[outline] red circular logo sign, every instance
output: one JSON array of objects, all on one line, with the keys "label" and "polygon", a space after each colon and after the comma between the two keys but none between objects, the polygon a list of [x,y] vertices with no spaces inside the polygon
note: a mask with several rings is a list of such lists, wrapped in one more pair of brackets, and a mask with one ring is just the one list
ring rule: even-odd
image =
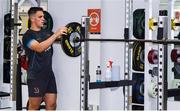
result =
[{"label": "red circular logo sign", "polygon": [[90,14],[90,25],[93,26],[97,26],[98,25],[100,20],[99,17],[98,13],[94,12]]}]

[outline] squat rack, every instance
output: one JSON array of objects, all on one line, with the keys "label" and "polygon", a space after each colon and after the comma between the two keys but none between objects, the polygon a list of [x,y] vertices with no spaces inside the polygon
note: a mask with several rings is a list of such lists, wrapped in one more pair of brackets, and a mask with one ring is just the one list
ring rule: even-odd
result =
[{"label": "squat rack", "polygon": [[[19,19],[19,14],[18,10],[19,6],[20,6],[26,1],[24,0],[19,0],[21,1],[15,0],[10,0],[11,16],[11,46],[10,59],[11,57],[10,64],[10,105],[13,110],[22,110],[22,97],[21,76],[21,67],[19,63],[19,56],[17,52],[17,46],[19,33],[19,27],[17,27],[21,25],[21,23],[18,23]],[[40,0],[28,0],[35,6],[40,6]]]},{"label": "squat rack", "polygon": [[[164,31],[168,31],[163,28],[166,26],[167,22],[169,27],[171,27],[172,24],[168,22],[170,21],[166,21],[167,19],[167,15],[160,14],[159,17],[157,24],[158,26],[158,34],[157,36],[158,40],[146,39],[148,40],[140,40],[142,39],[135,40],[129,39],[129,36],[131,32],[129,30],[129,26],[131,25],[127,25],[129,22],[126,23],[125,30],[124,29],[125,35],[125,39],[90,39],[86,37],[78,40],[74,40],[74,42],[85,42],[86,44],[85,46],[83,43],[82,47],[81,66],[82,67],[86,67],[81,69],[82,72],[87,72],[88,79],[84,79],[86,80],[82,82],[85,83],[86,83],[87,87],[82,88],[85,90],[86,90],[85,96],[88,97],[88,87],[90,87],[93,89],[91,86],[94,85],[93,88],[102,87],[100,86],[99,86],[94,83],[90,83],[89,80],[89,63],[88,54],[88,48],[84,48],[89,46],[87,42],[90,41],[113,42],[125,42],[125,60],[124,68],[125,72],[124,76],[125,76],[124,80],[129,80],[129,70],[127,66],[129,65],[129,49],[126,49],[127,48],[129,48],[129,42],[135,42],[139,41],[140,42],[149,43],[158,44],[158,50],[159,54],[158,55],[159,59],[158,66],[158,72],[157,83],[158,87],[157,104],[157,109],[160,110],[166,110],[167,108],[167,99],[170,94],[172,94],[172,90],[168,90],[167,87],[167,61],[167,44],[180,44],[180,40],[172,40],[165,37],[168,35],[164,35]],[[129,88],[125,86],[133,85],[131,84],[127,84],[125,85],[124,85],[126,89],[125,90],[124,109],[125,110],[129,110],[129,98],[128,100],[129,94]],[[147,24],[152,16],[152,0],[145,0],[149,5],[148,10],[145,12],[148,12],[149,16],[147,17],[148,19],[148,21],[146,25],[149,27]],[[133,7],[131,6],[133,3],[133,2],[129,0],[126,0],[126,9],[128,6],[127,12],[132,12],[128,10],[132,10],[129,6]],[[84,98],[84,101],[81,101],[86,107],[87,108],[81,107],[81,111],[82,109],[87,110],[88,108],[88,98]],[[152,36],[152,29],[151,31],[148,27],[147,29],[148,31],[147,35],[149,35],[150,39]],[[129,21],[129,18],[127,17],[128,13],[126,13],[126,21]],[[101,83],[104,84],[110,84],[113,82],[104,82],[106,83]],[[145,108],[145,109],[149,108],[148,104]],[[147,79],[144,81],[148,82],[149,81],[145,81],[150,78],[145,78]],[[90,27],[88,25],[88,23],[86,27]],[[178,25],[180,23],[177,23],[177,27]],[[83,78],[87,78],[85,77],[83,76]],[[145,45],[148,46],[148,44]],[[179,89],[175,90],[178,91],[178,90]],[[88,62],[83,62],[86,61]],[[164,63],[165,65],[162,64]]]}]

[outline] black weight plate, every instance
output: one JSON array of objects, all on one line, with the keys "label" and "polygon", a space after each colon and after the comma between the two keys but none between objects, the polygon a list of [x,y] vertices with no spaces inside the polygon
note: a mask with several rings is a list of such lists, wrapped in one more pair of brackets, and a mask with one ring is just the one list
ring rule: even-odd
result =
[{"label": "black weight plate", "polygon": [[51,15],[46,11],[44,11],[44,16],[45,22],[43,28],[44,29],[52,30],[53,28],[53,20]]},{"label": "black weight plate", "polygon": [[133,45],[133,70],[138,71],[144,71],[144,43],[140,42],[134,42]]},{"label": "black weight plate", "polygon": [[144,103],[144,74],[137,73],[133,73],[132,79],[134,84],[133,83],[132,92],[132,102],[135,103],[140,103],[140,104]]},{"label": "black weight plate", "polygon": [[70,23],[66,25],[67,29],[67,35],[63,35],[63,37],[61,39],[61,44],[62,48],[65,53],[66,54],[71,57],[76,57],[80,55],[81,53],[81,42],[74,42],[75,39],[79,39],[83,37],[82,34],[82,29],[81,24],[80,24],[76,22],[71,22],[73,23]]},{"label": "black weight plate", "polygon": [[[53,19],[49,12],[45,11],[44,12],[44,16],[45,22],[43,28],[44,29],[52,30],[53,28]],[[28,21],[28,28],[32,27],[31,26],[31,24],[29,20]]]},{"label": "black weight plate", "polygon": [[11,36],[11,14],[9,13],[5,15],[4,18],[4,34],[8,36]]},{"label": "black weight plate", "polygon": [[7,37],[5,38],[4,39],[4,59],[10,59],[10,55],[11,45],[11,37]]},{"label": "black weight plate", "polygon": [[133,14],[133,34],[135,38],[140,39],[144,39],[145,37],[145,10],[143,9],[138,9],[134,11]]},{"label": "black weight plate", "polygon": [[[11,13],[9,13],[5,15],[4,18],[4,34],[8,36],[11,36],[11,30],[12,24],[10,24],[14,22],[10,20],[12,20],[11,17]],[[19,20],[22,21],[21,17],[19,15]],[[19,34],[21,30],[20,28],[19,32]]]},{"label": "black weight plate", "polygon": [[10,83],[10,61],[6,62],[8,63],[3,63],[3,82],[6,83]]}]

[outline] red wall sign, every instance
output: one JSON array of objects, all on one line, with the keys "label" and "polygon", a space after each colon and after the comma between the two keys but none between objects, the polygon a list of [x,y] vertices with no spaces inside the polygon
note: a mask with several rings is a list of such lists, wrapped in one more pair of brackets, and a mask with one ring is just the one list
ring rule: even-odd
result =
[{"label": "red wall sign", "polygon": [[98,33],[98,35],[101,31],[101,10],[99,9],[88,9],[88,15],[90,18],[90,31],[89,29],[90,33]]}]

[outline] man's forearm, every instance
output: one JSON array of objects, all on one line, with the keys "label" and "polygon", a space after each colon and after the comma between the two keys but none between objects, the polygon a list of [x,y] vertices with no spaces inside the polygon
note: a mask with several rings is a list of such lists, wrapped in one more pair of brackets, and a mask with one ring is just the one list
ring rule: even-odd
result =
[{"label": "man's forearm", "polygon": [[56,39],[57,38],[56,34],[54,34],[46,40],[40,43],[41,51],[39,52],[42,52],[49,48],[53,43]]}]

